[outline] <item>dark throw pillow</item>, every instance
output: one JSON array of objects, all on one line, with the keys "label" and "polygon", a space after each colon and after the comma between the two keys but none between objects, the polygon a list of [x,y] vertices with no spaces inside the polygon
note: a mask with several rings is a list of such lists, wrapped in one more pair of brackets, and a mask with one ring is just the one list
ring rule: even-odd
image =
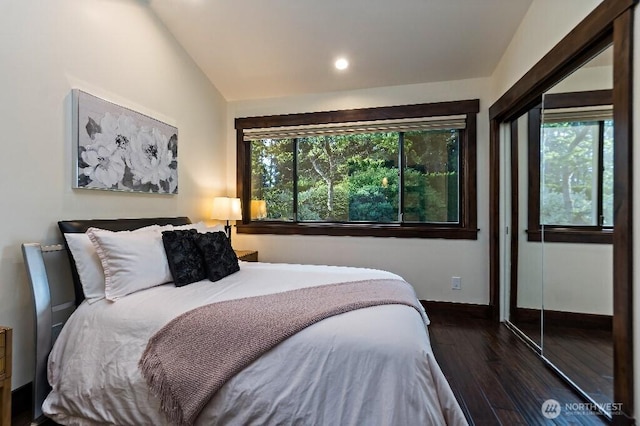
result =
[{"label": "dark throw pillow", "polygon": [[187,230],[182,230],[166,231],[162,232],[162,238],[169,266],[170,271],[173,277],[175,285],[179,287],[205,279],[207,275],[202,254],[196,244],[196,238],[198,234],[194,228]]},{"label": "dark throw pillow", "polygon": [[214,232],[210,233],[201,233],[196,236],[196,243],[203,256],[205,265],[206,273],[209,280],[216,281],[221,279],[235,272],[239,271],[238,259],[230,244],[229,240],[224,232]]}]

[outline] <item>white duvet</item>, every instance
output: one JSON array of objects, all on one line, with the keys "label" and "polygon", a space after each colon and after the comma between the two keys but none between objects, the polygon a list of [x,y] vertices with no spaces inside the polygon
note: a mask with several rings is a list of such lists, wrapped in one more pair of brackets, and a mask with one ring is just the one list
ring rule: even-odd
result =
[{"label": "white duvet", "polygon": [[[464,417],[433,355],[424,321],[414,308],[402,305],[383,305],[352,311],[320,321],[275,347],[226,383],[205,408],[197,420],[198,425],[428,425],[466,424]],[[225,300],[278,292],[317,285],[376,278],[400,278],[392,273],[369,269],[321,266],[254,263],[241,262],[240,271],[217,282],[203,281],[179,288],[169,284],[131,294],[115,302],[102,300],[91,305],[83,303],[65,325],[49,357],[49,380],[53,388],[43,406],[43,412],[58,423],[84,425],[110,424],[119,425],[168,425],[158,401],[150,392],[138,368],[138,362],[151,336],[174,317],[199,306]]]}]

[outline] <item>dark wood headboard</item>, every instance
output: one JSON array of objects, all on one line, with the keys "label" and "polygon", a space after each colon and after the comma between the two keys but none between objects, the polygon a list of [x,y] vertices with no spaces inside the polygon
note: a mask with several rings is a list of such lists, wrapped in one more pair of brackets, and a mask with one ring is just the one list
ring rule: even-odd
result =
[{"label": "dark wood headboard", "polygon": [[[116,219],[100,219],[78,220],[59,221],[58,225],[62,234],[69,233],[84,233],[91,227],[99,228],[114,231],[133,230],[152,225],[173,225],[178,226],[192,223],[188,217],[161,217],[159,218],[138,218]],[[73,257],[65,239],[63,238],[65,247],[67,251],[74,284],[75,298],[75,303],[77,307],[85,298]]]}]

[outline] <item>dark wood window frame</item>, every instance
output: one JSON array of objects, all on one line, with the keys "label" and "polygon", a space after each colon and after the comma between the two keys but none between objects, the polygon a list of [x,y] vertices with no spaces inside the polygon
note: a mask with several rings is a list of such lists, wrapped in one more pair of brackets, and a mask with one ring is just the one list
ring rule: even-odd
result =
[{"label": "dark wood window frame", "polygon": [[[237,232],[251,234],[292,234],[315,235],[395,237],[414,238],[477,239],[477,189],[476,185],[477,163],[477,114],[479,110],[479,99],[469,100],[369,108],[268,116],[236,118],[235,123],[237,142],[237,196],[242,199],[243,218],[241,223],[237,223]],[[454,224],[404,223],[381,224],[377,223],[292,222],[252,221],[250,215],[251,185],[251,163],[250,142],[244,140],[244,131],[250,129],[292,126],[351,123],[366,121],[454,116],[466,115],[465,130],[461,132],[460,149],[460,221]]]},{"label": "dark wood window frame", "polygon": [[[540,185],[540,170],[541,164],[540,149],[541,107],[539,106],[530,110],[528,114],[528,175],[529,179],[528,186],[528,212],[527,235],[528,241],[536,241],[578,243],[613,244],[613,227],[593,226],[544,225],[544,232],[541,224]],[[613,90],[596,90],[592,91],[573,92],[544,95],[544,109],[550,109],[612,105],[613,101]],[[600,210],[602,207],[601,192],[599,187],[598,201]]]}]

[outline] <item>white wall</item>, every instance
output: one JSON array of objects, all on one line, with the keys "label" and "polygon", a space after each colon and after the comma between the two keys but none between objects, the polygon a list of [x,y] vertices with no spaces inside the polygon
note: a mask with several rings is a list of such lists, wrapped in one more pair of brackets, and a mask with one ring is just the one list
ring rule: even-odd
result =
[{"label": "white wall", "polygon": [[[235,134],[233,118],[240,117],[306,112],[459,100],[480,98],[480,112],[478,116],[478,225],[480,229],[477,241],[460,240],[309,236],[255,235],[240,234],[234,237],[234,247],[259,250],[260,261],[361,266],[384,269],[400,274],[415,287],[420,299],[487,304],[489,296],[488,273],[488,168],[482,166],[488,164],[488,106],[487,97],[490,89],[488,78],[373,89],[263,100],[235,102],[229,103],[228,116],[228,164],[235,164]],[[462,290],[451,290],[451,276],[462,277]],[[235,182],[235,170],[229,169],[227,182]]]},{"label": "white wall", "polygon": [[492,76],[495,101],[519,79],[597,6],[603,0],[534,0],[531,5]]},{"label": "white wall", "polygon": [[583,67],[572,74],[547,91],[547,93],[561,93],[579,91],[613,89],[613,65],[607,66],[589,67]]},{"label": "white wall", "polygon": [[[0,173],[0,323],[14,328],[14,368],[12,385],[14,389],[31,381],[33,358],[32,308],[20,248],[22,242],[42,241],[49,243],[60,241],[55,221],[66,219],[189,215],[195,221],[208,215],[208,200],[222,192],[227,164],[224,152],[226,102],[144,4],[134,0],[5,0],[0,3],[0,156],[3,162]],[[179,128],[179,196],[118,193],[72,189],[70,90],[80,88],[170,122]]]}]

